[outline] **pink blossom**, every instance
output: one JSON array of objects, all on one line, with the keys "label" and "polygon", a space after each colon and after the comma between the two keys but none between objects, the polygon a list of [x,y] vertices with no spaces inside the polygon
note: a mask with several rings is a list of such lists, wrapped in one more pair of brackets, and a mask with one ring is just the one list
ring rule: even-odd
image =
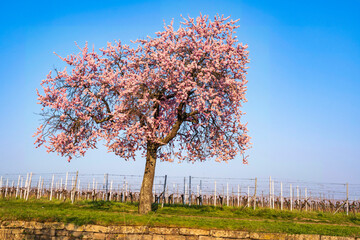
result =
[{"label": "pink blossom", "polygon": [[[134,159],[137,151],[145,154],[148,142],[154,143],[159,147],[158,156],[162,161],[203,161],[207,158],[213,158],[217,161],[228,161],[236,157],[239,152],[243,156],[250,145],[247,127],[240,119],[245,114],[240,110],[242,103],[246,102],[246,75],[248,60],[247,45],[240,44],[235,36],[236,22],[218,15],[211,22],[206,15],[195,18],[184,18],[179,29],[174,31],[173,21],[153,38],[139,39],[133,42],[138,46],[132,48],[119,42],[110,43],[97,54],[94,50],[89,51],[87,43],[83,49],[79,47],[80,53],[60,58],[70,66],[62,71],[50,72],[42,82],[43,93],[37,92],[39,103],[43,108],[44,124],[40,126],[35,134],[37,147],[44,144],[49,152],[55,152],[70,159],[75,156],[83,156],[87,150],[95,148],[98,140],[104,140],[109,151],[114,153],[125,159]],[[243,157],[243,162],[247,164],[247,157]]]}]

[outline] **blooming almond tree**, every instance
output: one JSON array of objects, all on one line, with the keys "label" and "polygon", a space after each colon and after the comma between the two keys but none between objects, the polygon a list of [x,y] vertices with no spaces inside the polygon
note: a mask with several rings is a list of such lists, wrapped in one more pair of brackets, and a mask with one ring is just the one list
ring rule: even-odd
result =
[{"label": "blooming almond tree", "polygon": [[[247,46],[240,44],[235,36],[236,22],[218,15],[212,21],[206,16],[201,16],[195,19],[189,17],[180,23],[178,30],[174,30],[172,22],[153,38],[149,37],[134,42],[135,48],[116,42],[97,52],[89,50],[87,45],[76,55],[60,58],[69,65],[69,69],[49,73],[46,79],[42,81],[43,93],[38,93],[39,102],[43,107],[41,113],[45,120],[35,134],[37,147],[44,144],[49,152],[55,152],[70,159],[75,156],[83,156],[88,149],[95,148],[97,141],[102,140],[108,149],[123,159],[134,159],[137,152],[141,152],[146,158],[146,165],[140,193],[139,213],[148,213],[151,209],[153,184],[156,160],[167,161],[203,161],[207,158],[212,158],[219,162],[231,160],[238,154],[244,156],[244,152],[250,145],[246,125],[241,123],[241,118],[244,113],[239,109],[246,100],[246,73],[248,58]],[[246,162],[246,157],[241,158]]]}]

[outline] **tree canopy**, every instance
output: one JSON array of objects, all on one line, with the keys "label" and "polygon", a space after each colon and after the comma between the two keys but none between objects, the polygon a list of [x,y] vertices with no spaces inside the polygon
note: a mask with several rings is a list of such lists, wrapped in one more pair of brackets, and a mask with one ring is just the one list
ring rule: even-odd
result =
[{"label": "tree canopy", "polygon": [[94,49],[90,50],[87,44],[76,54],[61,58],[69,67],[62,70],[50,72],[42,83],[43,93],[37,92],[39,101],[42,106],[43,123],[36,132],[36,146],[45,145],[49,152],[55,152],[70,159],[75,156],[83,156],[88,149],[95,148],[98,140],[104,140],[108,149],[124,159],[133,159],[138,151],[145,155],[150,143],[157,149],[156,157],[164,161],[182,160],[195,161],[202,161],[208,158],[214,158],[218,161],[227,161],[234,158],[238,153],[243,154],[250,144],[246,124],[242,123],[241,118],[244,114],[241,110],[242,105],[246,100],[246,72],[248,60],[247,45],[238,42],[235,32],[237,22],[221,16],[215,16],[213,20],[209,20],[208,16],[200,16],[196,18],[184,18],[176,31],[172,23],[164,26],[164,30],[156,33],[155,37],[150,37],[133,41],[134,46],[125,45],[120,42],[108,43],[106,48],[100,49],[98,54]]}]

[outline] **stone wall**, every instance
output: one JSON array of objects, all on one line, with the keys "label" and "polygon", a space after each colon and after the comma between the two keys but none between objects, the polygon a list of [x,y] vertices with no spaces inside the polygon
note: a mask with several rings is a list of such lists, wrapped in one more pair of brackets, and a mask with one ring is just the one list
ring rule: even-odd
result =
[{"label": "stone wall", "polygon": [[317,235],[295,235],[271,233],[254,233],[242,231],[214,230],[205,230],[201,229],[156,227],[138,226],[106,226],[93,225],[75,226],[74,224],[52,223],[29,222],[19,221],[2,221],[0,224],[0,239],[12,240],[23,239],[99,239],[151,240],[223,240],[240,239],[263,240],[277,239],[284,240],[360,240],[360,238],[346,237],[323,236]]}]

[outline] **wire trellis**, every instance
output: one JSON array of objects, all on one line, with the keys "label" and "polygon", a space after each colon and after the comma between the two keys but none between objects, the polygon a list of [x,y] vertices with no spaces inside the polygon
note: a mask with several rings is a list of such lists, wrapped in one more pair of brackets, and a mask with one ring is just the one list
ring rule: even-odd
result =
[{"label": "wire trellis", "polygon": [[[238,207],[263,207],[293,210],[295,209],[309,211],[313,210],[318,211],[347,212],[351,211],[358,212],[360,207],[360,184],[336,183],[322,183],[272,178],[222,178],[189,176],[185,177],[177,176],[154,176],[153,195],[154,202],[174,204],[191,204]],[[0,178],[0,198],[39,198],[52,200],[56,199],[76,201],[81,200],[90,200],[129,201],[134,202],[138,201],[143,176],[139,175],[104,174],[87,174],[75,172],[39,173],[3,174]]]}]

